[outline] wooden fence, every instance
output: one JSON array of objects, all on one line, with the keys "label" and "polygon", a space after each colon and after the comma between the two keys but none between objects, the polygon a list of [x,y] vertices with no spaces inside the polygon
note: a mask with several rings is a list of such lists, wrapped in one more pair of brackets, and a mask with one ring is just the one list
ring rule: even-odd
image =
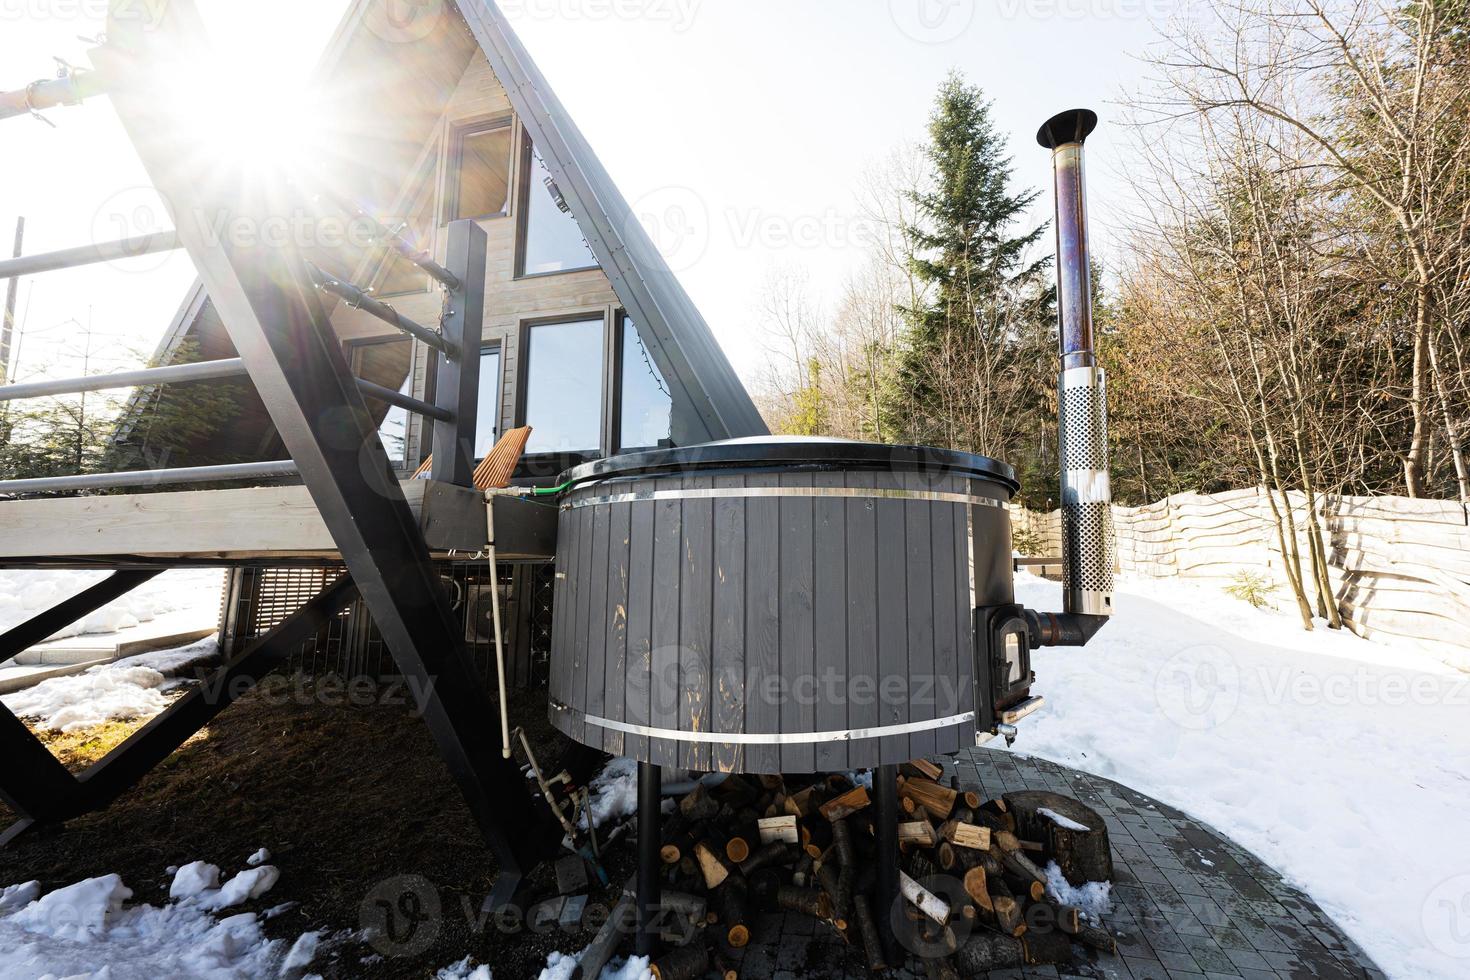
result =
[{"label": "wooden fence", "polygon": [[[1410,640],[1458,665],[1470,667],[1470,520],[1465,507],[1455,502],[1400,497],[1319,497],[1316,510],[1324,531],[1333,588],[1344,620],[1355,633],[1368,638]],[[1180,494],[1143,507],[1114,507],[1119,572],[1156,578],[1175,577],[1227,586],[1251,570],[1277,584],[1276,604],[1285,606],[1290,600],[1282,556],[1269,500],[1261,489],[1245,489],[1210,495]],[[1016,510],[1012,520],[1022,542],[1029,539],[1038,555],[1060,555],[1060,515]],[[1304,575],[1311,576],[1304,531],[1307,515],[1305,495],[1291,494]]]}]

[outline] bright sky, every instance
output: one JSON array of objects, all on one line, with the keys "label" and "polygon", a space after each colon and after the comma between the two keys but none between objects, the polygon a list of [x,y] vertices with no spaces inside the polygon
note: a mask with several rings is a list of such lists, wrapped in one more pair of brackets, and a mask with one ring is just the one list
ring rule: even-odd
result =
[{"label": "bright sky", "polygon": [[[763,282],[774,266],[803,266],[820,297],[833,297],[864,251],[855,193],[864,172],[902,143],[920,140],[937,86],[952,67],[961,70],[993,99],[1000,129],[1009,134],[1019,185],[1048,189],[1049,156],[1034,144],[1035,129],[1053,112],[1081,105],[1097,109],[1104,122],[1088,145],[1095,246],[1107,250],[1110,202],[1122,200],[1125,139],[1109,123],[1119,91],[1140,85],[1145,72],[1137,57],[1181,0],[504,0],[502,7],[630,202],[681,218],[681,226],[655,236],[741,374],[749,378],[762,362],[752,312]],[[106,98],[82,106],[49,111],[56,128],[27,118],[0,122],[5,179],[0,185],[0,249],[8,255],[16,214],[25,216],[27,253],[116,238],[119,221],[147,225],[158,205]],[[92,369],[150,353],[194,275],[182,254],[39,276],[22,283],[18,318],[23,326],[16,379],[78,374],[86,324],[92,323]],[[347,0],[198,0],[216,36],[269,72],[269,89],[306,77],[345,7]],[[52,55],[85,66],[88,40],[100,31],[107,0],[0,0],[0,88],[12,89],[53,72]],[[1040,201],[1036,220],[1050,218],[1050,191]]]}]

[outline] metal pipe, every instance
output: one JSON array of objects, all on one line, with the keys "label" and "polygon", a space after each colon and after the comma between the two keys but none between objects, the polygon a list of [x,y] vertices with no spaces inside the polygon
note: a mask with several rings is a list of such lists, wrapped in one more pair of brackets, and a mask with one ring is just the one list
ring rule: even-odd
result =
[{"label": "metal pipe", "polygon": [[641,761],[638,767],[638,850],[636,879],[637,929],[634,955],[652,957],[656,952],[659,930],[656,922],[661,906],[661,884],[659,874],[662,867],[661,851],[661,813],[662,797],[660,791],[661,770],[659,766]]},{"label": "metal pipe", "polygon": [[0,261],[0,278],[11,278],[112,261],[123,260],[181,248],[175,231],[171,229],[130,238],[21,257]]},{"label": "metal pipe", "polygon": [[393,250],[438,281],[447,289],[452,291],[460,289],[461,280],[448,269],[436,262],[428,253],[416,248],[380,221],[364,208],[348,198],[328,189],[319,192],[342,212],[365,221],[373,230],[374,239]]},{"label": "metal pipe", "polygon": [[[0,323],[0,383],[9,382],[11,348],[15,325],[15,318],[20,278],[12,275],[8,281],[3,317],[3,323]],[[25,217],[17,217],[12,256],[18,258],[22,255],[24,237]]]},{"label": "metal pipe", "polygon": [[453,415],[449,411],[362,378],[356,378],[357,387],[364,395],[439,421],[453,421]]},{"label": "metal pipe", "polygon": [[452,359],[458,359],[461,353],[457,347],[438,333],[402,315],[391,306],[376,299],[355,285],[332,276],[312,265],[311,271],[318,287],[343,299],[352,308],[359,309],[421,341]]},{"label": "metal pipe", "polygon": [[238,358],[225,359],[142,369],[76,378],[57,379],[0,386],[0,402],[147,385],[210,380],[240,376],[247,374],[243,361]]},{"label": "metal pipe", "polygon": [[111,473],[84,474],[67,476],[0,481],[0,495],[85,490],[111,489],[159,485],[222,482],[290,477],[298,475],[297,465],[291,460]]},{"label": "metal pipe", "polygon": [[[1095,358],[1091,301],[1091,276],[1085,196],[1083,142],[1097,125],[1097,115],[1083,108],[1058,114],[1046,122],[1037,134],[1039,144],[1051,150],[1055,181],[1060,355],[1059,406],[1064,616],[1109,616],[1112,612],[1113,571],[1113,540],[1106,409],[1106,378]],[[1096,629],[1075,631],[1079,637],[1090,636]]]},{"label": "metal pipe", "polygon": [[41,110],[66,105],[76,105],[86,98],[103,92],[103,85],[96,73],[75,70],[67,67],[57,77],[38,80],[21,89],[7,92],[0,92],[0,119],[32,114]]}]

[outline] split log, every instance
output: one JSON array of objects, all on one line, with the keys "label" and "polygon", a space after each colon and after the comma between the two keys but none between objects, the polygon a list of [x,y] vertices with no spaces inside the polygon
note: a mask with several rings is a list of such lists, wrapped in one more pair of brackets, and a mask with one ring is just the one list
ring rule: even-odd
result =
[{"label": "split log", "polygon": [[915,877],[921,879],[937,876],[940,869],[925,853],[916,853],[909,856],[908,865],[910,873]]},{"label": "split log", "polygon": [[1044,931],[1039,929],[1025,934],[1021,939],[1026,964],[1039,966],[1048,965],[1066,966],[1075,962],[1069,935],[1053,930]]},{"label": "split log", "polygon": [[817,786],[810,786],[794,794],[788,796],[785,801],[786,812],[799,818],[809,817],[825,799],[825,792]]},{"label": "split log", "polygon": [[918,777],[937,782],[942,778],[944,770],[942,766],[926,759],[918,758],[899,765],[900,774],[910,777]]},{"label": "split log", "polygon": [[719,976],[721,980],[739,980],[739,972],[730,962],[720,950],[716,949],[711,954],[711,961],[715,971]]},{"label": "split log", "polygon": [[940,926],[947,925],[952,911],[949,904],[932,893],[907,873],[900,871],[899,876],[900,891],[903,897]]},{"label": "split log", "polygon": [[703,942],[695,942],[683,947],[672,950],[652,964],[649,969],[655,980],[702,980],[709,969],[709,953]]},{"label": "split log", "polygon": [[956,846],[984,851],[989,849],[992,838],[991,828],[956,821],[944,824],[943,835],[945,840]]},{"label": "split log", "polygon": [[958,793],[929,779],[913,778],[904,781],[899,791],[901,796],[912,800],[921,805],[931,814],[941,821],[948,819],[954,807]]},{"label": "split log", "polygon": [[956,849],[949,842],[945,841],[939,844],[935,851],[935,860],[941,870],[948,872],[953,871],[959,868],[959,862]]},{"label": "split log", "polygon": [[819,806],[819,811],[830,823],[840,820],[866,808],[870,805],[870,801],[867,789],[862,786],[857,786]]},{"label": "split log", "polygon": [[757,779],[762,788],[771,792],[784,792],[785,785],[783,776],[779,775],[762,774],[757,776]]},{"label": "split log", "polygon": [[1113,881],[1113,869],[1110,845],[1105,823],[1097,812],[1075,799],[1047,791],[1020,791],[1004,795],[1003,800],[1014,819],[1018,836],[1042,842],[1045,860],[1054,861],[1071,884],[1078,886],[1091,882]]},{"label": "split log", "polygon": [[867,963],[870,971],[875,972],[885,971],[887,967],[876,922],[867,896],[859,893],[853,900],[855,914]]},{"label": "split log", "polygon": [[927,980],[962,980],[953,961],[947,958],[925,958],[924,961]]},{"label": "split log", "polygon": [[802,853],[793,867],[791,877],[792,884],[802,887],[809,887],[812,883],[812,877],[815,861],[809,854]]},{"label": "split log", "polygon": [[717,852],[707,843],[701,841],[695,844],[695,858],[707,889],[713,891],[726,881],[731,871],[722,853]]},{"label": "split log", "polygon": [[825,781],[830,792],[834,794],[841,794],[846,792],[852,788],[854,784],[850,778],[844,774],[840,773],[828,774]]},{"label": "split log", "polygon": [[742,948],[750,941],[748,884],[740,876],[731,876],[713,895],[715,914],[725,930],[725,939],[732,948]]},{"label": "split log", "polygon": [[990,972],[1021,967],[1025,961],[1021,941],[1008,935],[1002,935],[981,930],[973,934],[955,956],[956,966],[962,976],[974,980],[984,980]]},{"label": "split log", "polygon": [[791,844],[799,844],[799,836],[797,818],[793,815],[786,814],[759,819],[758,824],[758,830],[761,843],[766,844],[776,841],[780,841]]},{"label": "split log", "polygon": [[692,852],[693,844],[703,833],[703,829],[698,827],[691,821],[680,813],[676,812],[666,825],[662,837],[663,843],[660,850],[661,859],[665,865],[678,864],[682,857]]},{"label": "split log", "polygon": [[897,829],[897,837],[901,846],[906,843],[923,848],[932,848],[937,841],[937,837],[934,827],[926,820],[917,820],[898,824]]},{"label": "split log", "polygon": [[1106,929],[1083,922],[1073,938],[1094,949],[1110,954],[1116,954],[1116,940]]},{"label": "split log", "polygon": [[994,910],[986,876],[983,869],[975,868],[966,873],[963,880],[964,889],[979,910],[983,913],[985,918],[990,919],[994,917]]},{"label": "split log", "polygon": [[781,841],[774,841],[759,848],[745,861],[740,864],[741,872],[748,876],[761,869],[776,865],[783,865],[795,860],[798,850],[795,846]]},{"label": "split log", "polygon": [[694,822],[713,819],[719,812],[721,805],[710,794],[703,783],[696,783],[694,789],[680,800],[678,807],[679,811],[687,820]]},{"label": "split log", "polygon": [[778,888],[776,898],[778,907],[790,911],[797,912],[821,919],[831,919],[833,910],[831,901],[827,894],[817,889],[789,885]]},{"label": "split log", "polygon": [[1019,839],[1012,833],[1003,831],[992,834],[992,842],[999,851],[1001,860],[1010,871],[1018,876],[1045,884],[1046,874],[1023,853]]},{"label": "split log", "polygon": [[850,825],[846,819],[839,819],[831,822],[833,845],[836,850],[839,862],[845,867],[856,865],[856,853],[853,842]]},{"label": "split log", "polygon": [[1013,897],[992,894],[992,904],[997,926],[1001,932],[1007,935],[1018,938],[1026,933],[1027,929],[1020,903]]},{"label": "split log", "polygon": [[665,888],[660,890],[660,898],[661,908],[674,912],[687,919],[701,921],[705,919],[708,911],[708,901],[703,897],[680,891]]},{"label": "split log", "polygon": [[989,818],[984,818],[992,826],[999,830],[1016,831],[1016,822],[1014,816],[1008,811],[1008,805],[1004,799],[992,799],[981,804],[976,815],[978,818],[982,814],[988,814]]}]

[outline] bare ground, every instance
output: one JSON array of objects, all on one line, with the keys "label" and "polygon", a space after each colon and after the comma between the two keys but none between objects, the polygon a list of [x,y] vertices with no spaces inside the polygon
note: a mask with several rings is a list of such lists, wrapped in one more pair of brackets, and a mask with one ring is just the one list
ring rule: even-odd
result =
[{"label": "bare ground", "polygon": [[[536,977],[551,950],[574,951],[586,946],[591,934],[507,932],[478,913],[496,875],[496,865],[421,720],[403,704],[346,704],[307,685],[304,697],[246,696],[108,809],[70,822],[60,829],[33,832],[0,851],[0,885],[38,879],[47,890],[115,871],[135,893],[135,902],[165,903],[171,878],[165,869],[199,859],[219,865],[226,876],[244,867],[247,856],[266,846],[282,877],[271,893],[236,911],[257,911],[297,902],[265,924],[267,933],[288,943],[307,930],[323,930],[333,937],[311,968],[327,977],[423,977],[468,955],[491,965],[497,978]],[[136,724],[114,724],[76,734],[45,734],[42,739],[73,770],[81,769],[126,737]],[[528,692],[513,700],[512,718],[526,727],[542,761],[557,760],[568,745],[546,722],[544,692]],[[383,900],[394,904],[397,942],[363,942],[363,910]],[[625,845],[605,856],[612,882],[621,884],[632,871],[632,855]],[[532,877],[533,897],[555,891],[549,866]],[[616,890],[594,888],[590,901],[610,906]],[[0,804],[0,822],[14,817]]]}]

